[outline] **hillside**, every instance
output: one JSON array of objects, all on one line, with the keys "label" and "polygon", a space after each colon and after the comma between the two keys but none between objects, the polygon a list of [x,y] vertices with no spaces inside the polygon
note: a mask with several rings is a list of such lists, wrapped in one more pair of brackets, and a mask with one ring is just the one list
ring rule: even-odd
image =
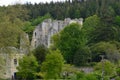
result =
[{"label": "hillside", "polygon": [[[0,79],[7,75],[7,73],[10,73],[9,78],[14,78],[18,80],[31,80],[38,79],[54,79],[87,80],[110,80],[114,79],[116,80],[120,80],[120,0],[75,0],[69,1],[71,0],[67,0],[64,2],[56,2],[33,4],[30,3],[5,6],[0,6],[0,54],[10,55],[8,56],[5,58],[5,56],[0,56],[0,70],[2,74],[0,74]],[[10,47],[14,47],[18,51],[17,56],[10,56],[14,53],[9,50]],[[27,49],[26,53],[22,55],[22,58],[18,58],[21,50],[21,44],[23,49]],[[16,72],[12,72],[12,67],[8,71],[7,61],[12,64],[8,66],[16,66],[15,67]],[[34,46],[37,45],[32,51],[30,42],[32,41],[32,37],[37,40],[34,41]],[[79,70],[83,68],[89,68],[93,71],[89,73],[85,73],[84,70]],[[25,37],[26,36],[22,36],[28,34],[29,38],[29,42]],[[2,66],[6,64],[6,69]],[[44,40],[49,39],[49,42]],[[8,57],[11,60],[7,60]],[[38,44],[41,42],[42,44]],[[82,18],[82,20],[79,19]],[[21,43],[22,40],[22,45]]]}]

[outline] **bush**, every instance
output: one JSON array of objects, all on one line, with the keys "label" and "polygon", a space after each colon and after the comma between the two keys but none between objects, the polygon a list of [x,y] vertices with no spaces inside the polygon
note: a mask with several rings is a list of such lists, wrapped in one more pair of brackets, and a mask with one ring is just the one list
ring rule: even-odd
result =
[{"label": "bush", "polygon": [[120,68],[117,68],[116,71],[118,76],[120,76]]},{"label": "bush", "polygon": [[58,50],[54,51],[50,51],[50,54],[47,54],[47,55],[44,62],[42,63],[41,70],[43,72],[45,80],[46,79],[59,79],[60,78],[60,74],[61,74],[64,63],[64,61],[63,57],[60,52],[61,51]]}]

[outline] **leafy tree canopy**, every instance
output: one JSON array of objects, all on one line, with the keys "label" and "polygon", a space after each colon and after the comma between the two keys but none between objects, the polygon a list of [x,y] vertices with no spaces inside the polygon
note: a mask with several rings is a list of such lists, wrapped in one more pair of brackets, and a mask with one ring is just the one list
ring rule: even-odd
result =
[{"label": "leafy tree canopy", "polygon": [[81,25],[80,25],[76,23],[73,23],[67,26],[58,34],[54,36],[53,35],[54,47],[55,47],[59,49],[62,53],[65,59],[68,63],[73,63],[74,57],[74,56],[79,49],[81,49],[81,47],[85,46],[85,45],[87,41],[85,37],[83,32],[81,30]]},{"label": "leafy tree canopy", "polygon": [[101,74],[102,74],[102,69],[104,72],[104,74],[103,72],[104,76],[109,76],[110,77],[116,74],[115,71],[115,65],[109,61],[108,60],[104,60],[98,63],[97,64],[94,68],[95,70],[96,71]]},{"label": "leafy tree canopy", "polygon": [[47,54],[45,61],[42,63],[41,69],[44,75],[44,78],[47,79],[60,79],[60,75],[62,71],[62,68],[64,64],[64,60],[62,56],[60,51],[58,50],[54,51],[50,51],[50,54]]},{"label": "leafy tree canopy", "polygon": [[37,47],[33,52],[34,56],[36,57],[38,62],[39,62],[40,65],[45,59],[46,54],[50,53],[49,52],[47,48],[43,45],[41,45]]},{"label": "leafy tree canopy", "polygon": [[110,61],[118,63],[116,62],[118,62],[120,57],[119,46],[116,46],[120,43],[112,42],[113,41],[109,42],[100,42],[96,44],[95,43],[92,47],[91,45],[92,57],[93,61],[100,61],[101,57],[100,59],[100,55],[104,55],[106,59],[110,60]]},{"label": "leafy tree canopy", "polygon": [[31,80],[35,79],[36,75],[35,74],[37,73],[38,63],[36,59],[33,55],[29,55],[28,57],[27,55],[25,56],[21,59],[19,61],[19,66],[17,67],[18,71],[17,76],[23,79],[28,79],[26,80],[30,79],[29,80],[33,79]]}]

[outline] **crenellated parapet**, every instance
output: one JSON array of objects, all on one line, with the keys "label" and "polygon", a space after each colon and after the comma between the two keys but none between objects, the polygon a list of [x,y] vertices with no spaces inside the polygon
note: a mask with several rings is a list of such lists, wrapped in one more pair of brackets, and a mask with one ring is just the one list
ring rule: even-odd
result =
[{"label": "crenellated parapet", "polygon": [[35,49],[36,47],[40,45],[45,45],[43,46],[49,47],[51,44],[51,38],[52,36],[60,31],[66,26],[72,23],[77,23],[81,25],[83,24],[83,19],[82,18],[76,19],[65,18],[64,20],[57,20],[47,19],[42,22],[42,23],[37,26],[36,27],[34,31],[33,30],[33,35],[31,43],[31,49]]}]

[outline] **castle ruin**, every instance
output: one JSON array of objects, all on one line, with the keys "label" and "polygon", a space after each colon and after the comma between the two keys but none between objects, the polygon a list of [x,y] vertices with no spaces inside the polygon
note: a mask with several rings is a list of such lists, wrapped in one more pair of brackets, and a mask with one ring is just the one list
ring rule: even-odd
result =
[{"label": "castle ruin", "polygon": [[49,47],[51,44],[51,38],[52,36],[60,31],[66,26],[72,23],[77,23],[82,25],[83,23],[83,19],[82,18],[76,19],[65,18],[62,22],[62,20],[57,20],[47,19],[42,22],[42,23],[37,26],[33,32],[33,35],[31,43],[31,48],[34,49],[40,45],[44,45],[45,47]]}]

